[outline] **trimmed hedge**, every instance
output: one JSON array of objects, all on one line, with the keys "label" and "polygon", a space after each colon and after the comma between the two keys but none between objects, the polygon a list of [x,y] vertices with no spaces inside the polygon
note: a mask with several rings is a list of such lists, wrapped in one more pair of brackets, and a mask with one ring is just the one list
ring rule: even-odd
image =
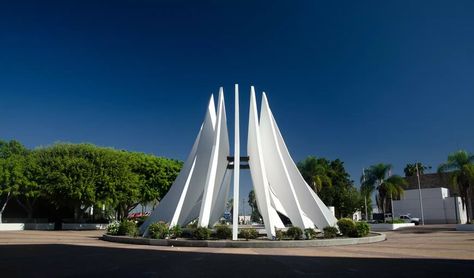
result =
[{"label": "trimmed hedge", "polygon": [[339,230],[343,236],[349,236],[353,235],[356,229],[356,227],[355,222],[351,219],[347,218],[343,218],[337,221],[337,225],[339,228]]},{"label": "trimmed hedge", "polygon": [[138,229],[135,222],[128,220],[123,220],[119,225],[117,235],[131,236],[135,237],[138,236]]},{"label": "trimmed hedge", "polygon": [[370,227],[368,223],[364,222],[357,222],[355,225],[355,236],[358,237],[362,237],[367,236],[370,232]]},{"label": "trimmed hedge", "polygon": [[232,230],[229,226],[225,225],[219,225],[215,226],[215,234],[216,238],[221,239],[228,239],[232,238]]}]

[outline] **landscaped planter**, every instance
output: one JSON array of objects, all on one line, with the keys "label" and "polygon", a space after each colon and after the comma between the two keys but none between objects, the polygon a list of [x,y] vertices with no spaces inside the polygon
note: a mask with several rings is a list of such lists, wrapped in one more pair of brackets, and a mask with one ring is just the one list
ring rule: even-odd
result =
[{"label": "landscaped planter", "polygon": [[456,230],[459,231],[469,231],[474,232],[474,224],[457,224],[456,226]]},{"label": "landscaped planter", "polygon": [[131,244],[154,245],[164,246],[197,247],[206,247],[223,248],[227,247],[244,248],[277,248],[300,247],[315,247],[334,246],[345,245],[364,244],[378,242],[385,240],[386,238],[385,234],[377,233],[373,233],[369,236],[360,238],[346,238],[326,239],[304,240],[280,240],[282,241],[270,240],[239,240],[235,241],[231,240],[201,240],[179,239],[154,239],[139,237],[135,237],[104,235],[102,238],[107,241]]},{"label": "landscaped planter", "polygon": [[19,231],[24,230],[25,223],[1,223],[0,226],[0,231]]},{"label": "landscaped planter", "polygon": [[415,223],[397,223],[393,224],[387,223],[383,223],[379,224],[369,224],[371,229],[371,230],[378,231],[389,231],[396,230],[402,228],[410,227],[415,226]]},{"label": "landscaped planter", "polygon": [[101,223],[62,223],[62,230],[105,230],[109,224]]}]

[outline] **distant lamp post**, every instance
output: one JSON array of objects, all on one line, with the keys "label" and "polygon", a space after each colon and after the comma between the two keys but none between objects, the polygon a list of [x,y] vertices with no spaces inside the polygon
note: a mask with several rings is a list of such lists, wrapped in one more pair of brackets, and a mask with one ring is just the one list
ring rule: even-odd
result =
[{"label": "distant lamp post", "polygon": [[420,206],[421,214],[421,224],[424,225],[424,216],[423,207],[422,196],[421,189],[420,176],[419,172],[418,163],[415,163],[416,169],[417,179],[418,183],[419,195]]}]

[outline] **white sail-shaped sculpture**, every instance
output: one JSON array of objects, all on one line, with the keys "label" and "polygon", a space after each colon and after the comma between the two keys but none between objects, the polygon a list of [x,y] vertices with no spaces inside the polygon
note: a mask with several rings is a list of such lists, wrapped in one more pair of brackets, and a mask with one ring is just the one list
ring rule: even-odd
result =
[{"label": "white sail-shaped sculpture", "polygon": [[[222,87],[219,93],[218,108],[219,109],[217,114],[212,94],[206,113],[205,118],[190,154],[185,162],[181,171],[168,192],[144,223],[139,229],[142,234],[147,235],[148,226],[153,223],[160,221],[167,222],[170,226],[179,225],[183,226],[196,219],[205,219],[199,223],[204,226],[208,225],[211,218],[211,212],[213,208],[224,211],[228,188],[230,183],[230,178],[224,179],[226,175],[227,162],[226,160],[229,153],[229,148],[228,135],[225,112],[223,91]],[[227,188],[221,189],[222,185]]]},{"label": "white sail-shaped sculpture", "polygon": [[337,221],[331,212],[308,185],[303,178],[291,157],[278,127],[269,106],[267,98],[265,93],[263,93],[262,100],[260,122],[260,130],[262,145],[262,149],[264,166],[266,170],[269,187],[283,210],[276,209],[282,214],[288,217],[294,226],[309,228],[317,227],[322,229],[327,226],[334,226]]},{"label": "white sail-shaped sculpture", "polygon": [[[236,84],[235,134],[236,133],[233,165],[229,165],[230,150],[223,90],[220,89],[216,112],[213,95],[211,96],[205,118],[191,151],[180,173],[167,194],[140,228],[140,232],[146,236],[151,223],[162,221],[167,222],[170,226],[179,225],[183,226],[197,219],[197,225],[205,227],[211,226],[218,221],[224,212],[232,175],[234,179],[234,205],[238,203],[240,160],[238,88]],[[248,163],[255,192],[258,208],[262,216],[267,236],[270,240],[276,236],[276,228],[285,228],[278,214],[287,216],[293,225],[302,228],[322,228],[336,225],[336,218],[303,179],[290,155],[270,108],[265,94],[263,92],[260,119],[258,114],[254,87],[251,87],[248,134],[247,143]],[[237,228],[233,228],[233,239],[237,239]],[[238,218],[234,217],[233,222],[236,227]],[[237,207],[233,212],[238,213]]]}]

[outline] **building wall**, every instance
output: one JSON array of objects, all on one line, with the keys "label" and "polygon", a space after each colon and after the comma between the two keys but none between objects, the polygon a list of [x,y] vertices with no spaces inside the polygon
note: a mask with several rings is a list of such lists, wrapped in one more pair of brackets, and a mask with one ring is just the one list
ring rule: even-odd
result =
[{"label": "building wall", "polygon": [[[466,212],[462,205],[460,197],[449,197],[449,190],[446,188],[426,188],[428,189],[421,189],[423,205],[423,211],[425,224],[437,224],[466,223]],[[404,195],[401,200],[395,201],[393,202],[395,215],[397,216],[404,214],[409,214],[413,217],[421,218],[421,212],[419,194],[419,190],[406,190]]]}]

